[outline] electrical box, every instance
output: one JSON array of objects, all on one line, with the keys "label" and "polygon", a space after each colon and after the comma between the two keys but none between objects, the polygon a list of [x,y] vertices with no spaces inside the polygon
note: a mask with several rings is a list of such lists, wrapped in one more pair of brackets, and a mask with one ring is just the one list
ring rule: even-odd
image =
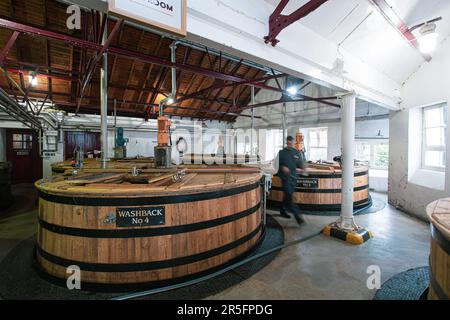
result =
[{"label": "electrical box", "polygon": [[57,152],[58,148],[58,131],[45,131],[44,134],[44,142],[43,151],[48,152]]},{"label": "electrical box", "polygon": [[171,151],[172,148],[169,146],[156,146],[154,150],[155,150],[155,164],[156,168],[169,168],[172,166]]}]

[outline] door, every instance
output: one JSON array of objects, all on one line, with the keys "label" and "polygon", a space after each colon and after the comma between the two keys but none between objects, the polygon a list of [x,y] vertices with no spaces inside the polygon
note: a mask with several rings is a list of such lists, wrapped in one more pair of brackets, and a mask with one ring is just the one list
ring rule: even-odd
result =
[{"label": "door", "polygon": [[74,155],[74,151],[77,146],[81,146],[86,157],[88,153],[92,153],[96,150],[101,150],[100,133],[92,132],[65,132],[65,160],[69,160],[73,159]]},{"label": "door", "polygon": [[7,141],[7,160],[12,163],[12,183],[16,184],[19,183],[33,183],[42,178],[42,159],[39,154],[38,136],[33,130],[9,129],[6,131]]}]

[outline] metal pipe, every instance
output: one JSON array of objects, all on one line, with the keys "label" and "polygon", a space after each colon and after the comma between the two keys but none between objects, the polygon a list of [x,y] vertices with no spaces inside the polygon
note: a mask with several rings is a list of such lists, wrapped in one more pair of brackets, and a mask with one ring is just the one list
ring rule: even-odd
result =
[{"label": "metal pipe", "polygon": [[345,230],[352,230],[354,226],[353,196],[354,186],[354,169],[355,147],[355,120],[356,100],[356,96],[353,92],[342,97],[342,124],[341,128],[342,140],[342,201],[341,218],[339,223],[339,227]]},{"label": "metal pipe", "polygon": [[[101,165],[102,169],[106,169],[108,161],[108,121],[107,123],[108,111],[108,56],[107,52],[104,52],[100,78],[100,93],[101,101],[100,105],[101,111]],[[102,45],[104,45],[107,40],[107,22],[105,25],[104,32],[102,36]],[[102,20],[107,18],[107,14],[102,14]]]},{"label": "metal pipe", "polygon": [[[159,116],[163,116],[164,110],[163,111],[163,106],[166,102],[171,101],[175,102],[177,98],[177,81],[176,68],[172,66],[171,71],[172,87],[170,96],[160,101],[159,106]],[[174,66],[176,63],[176,52],[178,41],[174,41],[170,46],[171,54],[171,62]]]},{"label": "metal pipe", "polygon": [[114,136],[115,142],[115,146],[117,146],[117,134],[116,136],[117,128],[117,101],[118,100],[114,99],[114,130],[115,134]]}]

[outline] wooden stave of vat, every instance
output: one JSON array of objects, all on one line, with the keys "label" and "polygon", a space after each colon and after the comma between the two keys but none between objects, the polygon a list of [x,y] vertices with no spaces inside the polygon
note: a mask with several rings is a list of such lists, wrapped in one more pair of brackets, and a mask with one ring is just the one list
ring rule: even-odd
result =
[{"label": "wooden stave of vat", "polygon": [[11,205],[13,201],[13,199],[11,191],[11,172],[12,168],[10,163],[8,162],[0,162],[0,208],[1,210],[5,209]]},{"label": "wooden stave of vat", "polygon": [[[299,183],[294,194],[294,202],[298,205],[299,209],[309,211],[341,211],[341,187],[342,171],[335,166],[330,167],[318,166],[313,166],[307,169],[309,176],[301,176],[299,171],[298,179]],[[362,166],[357,166],[355,169],[354,209],[357,210],[368,207],[372,204],[370,195],[369,178],[369,168]],[[282,184],[280,178],[274,176],[272,180],[272,187],[268,199],[268,203],[275,206],[280,206],[284,196],[282,189]]]},{"label": "wooden stave of vat", "polygon": [[430,268],[430,286],[428,294],[428,300],[448,300],[450,297],[450,198],[438,200],[428,205],[426,209],[427,214],[431,222],[431,239],[429,264]]},{"label": "wooden stave of vat", "polygon": [[[134,186],[137,192],[121,192],[110,195],[101,190],[102,197],[96,197],[93,189],[78,196],[59,191],[43,186],[38,181],[36,185],[40,191],[39,222],[38,242],[36,254],[36,264],[40,273],[51,281],[65,286],[66,267],[70,265],[81,265],[83,287],[99,291],[117,291],[135,289],[139,287],[156,287],[197,277],[215,270],[240,259],[251,252],[259,244],[263,237],[261,176],[259,172],[249,180],[238,182],[225,188],[209,187],[202,188],[202,192],[186,189],[182,193],[152,192],[145,192],[141,186]],[[150,206],[166,206],[166,225],[140,228],[117,228],[102,225],[101,221],[105,220],[107,212],[113,212],[118,207],[138,207]],[[124,247],[123,239],[128,239],[125,248],[131,246],[138,251],[153,251],[152,256],[146,253],[132,257],[123,254],[99,253],[95,256],[86,255],[86,251],[95,252],[95,248]],[[87,224],[86,220],[74,217],[76,212],[82,216],[95,216],[94,225]],[[194,243],[196,248],[183,244],[183,238],[188,243]],[[150,240],[158,240],[158,246],[152,245]],[[83,248],[82,253],[74,248]],[[177,266],[170,268],[171,262]],[[174,253],[170,257],[167,252]]]}]

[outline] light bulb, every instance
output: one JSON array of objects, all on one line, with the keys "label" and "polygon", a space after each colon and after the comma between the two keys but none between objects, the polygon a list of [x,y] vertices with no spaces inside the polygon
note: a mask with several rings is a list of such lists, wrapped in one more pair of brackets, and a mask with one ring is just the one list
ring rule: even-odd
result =
[{"label": "light bulb", "polygon": [[429,33],[422,36],[418,39],[420,48],[420,51],[425,54],[429,54],[433,52],[437,46],[438,34],[434,32],[433,33]]},{"label": "light bulb", "polygon": [[33,75],[29,75],[29,82],[31,85],[32,86],[36,86],[38,83],[37,77]]},{"label": "light bulb", "polygon": [[298,91],[299,90],[295,87],[293,86],[289,88],[288,87],[287,92],[291,95],[296,95]]},{"label": "light bulb", "polygon": [[429,54],[433,52],[437,45],[438,35],[436,31],[436,24],[434,23],[426,23],[421,27],[420,32],[420,36],[418,39],[420,50],[423,54]]},{"label": "light bulb", "polygon": [[173,98],[169,98],[167,102],[169,103],[167,104],[173,104],[174,103],[174,99]]}]

